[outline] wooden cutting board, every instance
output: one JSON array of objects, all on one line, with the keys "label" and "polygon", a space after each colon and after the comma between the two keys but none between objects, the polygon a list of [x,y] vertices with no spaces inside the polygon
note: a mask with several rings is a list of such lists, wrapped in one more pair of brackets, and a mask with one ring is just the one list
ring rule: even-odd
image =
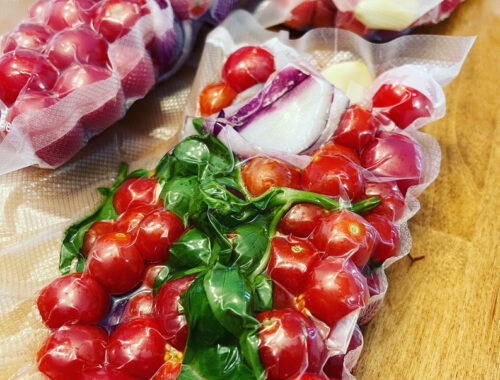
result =
[{"label": "wooden cutting board", "polygon": [[364,331],[365,345],[356,373],[358,380],[395,379],[500,379],[500,137],[500,0],[468,0],[456,10],[450,19],[439,25],[420,29],[415,32],[463,36],[477,35],[477,39],[458,77],[445,90],[447,101],[447,114],[445,118],[427,126],[424,130],[437,138],[442,150],[442,163],[439,177],[420,197],[422,208],[410,222],[413,239],[412,257],[426,256],[423,260],[413,262],[407,257],[388,269],[389,290],[379,314]]}]

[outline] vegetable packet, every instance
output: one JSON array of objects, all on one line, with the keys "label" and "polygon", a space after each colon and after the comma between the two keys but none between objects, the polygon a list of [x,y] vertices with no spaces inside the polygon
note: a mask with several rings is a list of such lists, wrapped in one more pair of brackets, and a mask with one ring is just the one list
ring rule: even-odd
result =
[{"label": "vegetable packet", "polygon": [[[339,29],[321,29],[309,31],[301,38],[294,40],[289,39],[287,32],[271,32],[266,30],[249,14],[243,11],[235,11],[224,23],[209,34],[186,109],[187,121],[183,136],[192,135],[191,119],[200,115],[199,95],[208,84],[221,81],[221,70],[229,55],[243,46],[252,45],[262,47],[274,56],[276,72],[270,76],[266,83],[258,84],[239,94],[231,105],[205,119],[204,128],[219,137],[221,141],[244,160],[250,160],[256,156],[265,156],[282,160],[302,168],[311,162],[311,150],[307,145],[293,152],[284,148],[287,127],[291,135],[298,136],[300,129],[286,126],[271,143],[251,140],[241,134],[238,126],[241,119],[230,115],[243,115],[256,98],[267,108],[275,99],[266,105],[266,100],[259,95],[267,92],[290,65],[308,67],[309,73],[321,72],[333,83],[341,87],[344,93],[334,93],[332,105],[337,101],[344,105],[332,107],[324,127],[328,134],[321,134],[316,142],[321,145],[331,138],[348,103],[370,108],[381,124],[382,133],[396,133],[406,136],[422,148],[422,178],[385,174],[381,177],[368,170],[364,172],[366,180],[384,183],[406,181],[412,182],[406,189],[404,213],[395,222],[401,238],[396,256],[387,259],[367,275],[370,297],[367,306],[358,314],[351,314],[331,332],[328,344],[332,356],[347,354],[343,363],[343,379],[355,378],[351,374],[361,350],[362,342],[349,348],[357,324],[365,325],[372,319],[381,305],[388,286],[385,269],[393,263],[408,254],[411,248],[411,235],[407,222],[421,208],[417,197],[438,176],[441,157],[439,144],[431,135],[418,131],[421,127],[444,116],[446,112],[446,102],[442,88],[456,77],[474,40],[472,37],[451,37],[416,35],[403,37],[384,44],[373,44],[348,31]],[[394,105],[386,108],[372,100],[382,87],[394,85],[417,89],[430,103],[427,114],[408,122],[396,119],[393,113]],[[296,117],[308,111],[298,105]],[[346,207],[350,205],[349,199],[345,199]],[[273,139],[271,130],[267,138]],[[321,101],[319,96],[312,103]],[[365,75],[369,77],[367,81],[363,79]],[[291,120],[288,114],[284,119]],[[271,128],[280,128],[277,124]]]},{"label": "vegetable packet", "polygon": [[[35,165],[45,168],[55,168],[70,159],[95,135],[100,133],[122,117],[135,101],[145,96],[155,84],[166,79],[179,69],[188,57],[201,22],[218,23],[227,15],[235,1],[229,0],[195,2],[141,0],[135,1],[39,0],[28,10],[28,17],[2,38],[0,64],[4,73],[0,81],[0,174]],[[20,67],[19,73],[13,70],[13,66]]]},{"label": "vegetable packet", "polygon": [[313,27],[334,27],[350,30],[371,40],[386,41],[407,33],[413,28],[420,25],[435,24],[449,17],[455,8],[460,4],[461,0],[406,0],[402,1],[384,0],[266,0],[257,5],[255,12],[256,17],[263,26],[270,27],[275,25],[284,24],[292,29],[303,30]]}]

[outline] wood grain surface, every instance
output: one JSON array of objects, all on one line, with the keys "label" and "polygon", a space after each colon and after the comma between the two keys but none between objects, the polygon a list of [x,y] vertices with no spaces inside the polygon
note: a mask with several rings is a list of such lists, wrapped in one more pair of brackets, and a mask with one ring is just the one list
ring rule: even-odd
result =
[{"label": "wood grain surface", "polygon": [[477,35],[477,39],[457,79],[445,89],[447,100],[447,114],[445,118],[427,126],[424,130],[437,138],[442,148],[442,162],[440,176],[420,197],[422,208],[409,223],[413,238],[412,257],[425,256],[425,259],[413,262],[407,257],[388,269],[389,290],[379,313],[364,332],[365,346],[356,373],[358,380],[395,379],[500,379],[500,216],[500,4],[499,0],[466,0],[449,20],[437,26],[423,28],[415,32],[463,36]]}]

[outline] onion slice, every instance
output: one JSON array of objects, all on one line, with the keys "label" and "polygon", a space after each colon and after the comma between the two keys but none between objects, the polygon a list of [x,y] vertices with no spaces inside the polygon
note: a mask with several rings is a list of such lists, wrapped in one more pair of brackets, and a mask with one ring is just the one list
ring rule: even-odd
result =
[{"label": "onion slice", "polygon": [[348,104],[347,97],[313,69],[304,65],[288,64],[281,70],[273,74],[259,91],[246,102],[233,105],[222,110],[219,115],[205,120],[205,129],[220,139],[225,145],[242,158],[247,158],[259,155],[266,155],[284,160],[303,169],[310,161],[310,157],[306,154],[315,150],[333,135]]}]

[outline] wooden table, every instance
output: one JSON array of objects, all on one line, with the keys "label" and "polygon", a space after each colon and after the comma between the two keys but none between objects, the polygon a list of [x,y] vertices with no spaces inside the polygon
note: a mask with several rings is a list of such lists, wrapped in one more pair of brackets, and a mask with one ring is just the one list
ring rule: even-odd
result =
[{"label": "wooden table", "polygon": [[365,330],[365,347],[356,374],[359,380],[396,379],[500,379],[500,216],[500,22],[500,0],[469,0],[460,6],[448,21],[436,26],[422,28],[420,32],[461,36],[477,35],[477,39],[457,79],[445,89],[448,110],[445,118],[426,127],[425,131],[436,137],[442,148],[442,162],[440,176],[420,197],[422,208],[410,222],[413,239],[412,257],[425,256],[423,260],[413,262],[407,257],[388,269],[389,290],[379,314]]}]

